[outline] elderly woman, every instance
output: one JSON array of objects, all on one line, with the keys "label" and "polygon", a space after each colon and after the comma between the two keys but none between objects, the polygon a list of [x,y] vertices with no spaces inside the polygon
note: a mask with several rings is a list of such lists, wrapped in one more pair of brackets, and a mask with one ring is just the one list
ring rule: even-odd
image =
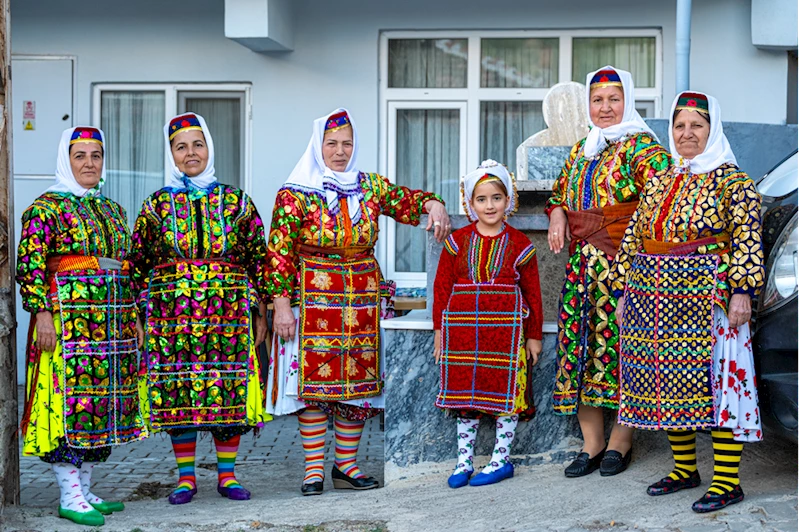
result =
[{"label": "elderly woman", "polygon": [[692,505],[695,512],[713,511],[743,500],[744,494],[739,484],[738,469],[744,443],[762,439],[749,326],[752,299],[763,285],[764,271],[761,237],[761,199],[752,180],[738,168],[722,127],[719,105],[713,97],[697,92],[684,92],[674,100],[670,123],[670,149],[675,162],[670,172],[651,181],[627,230],[610,275],[617,297],[627,285],[616,316],[622,321],[621,392],[619,422],[627,426],[667,431],[676,465],[669,475],[648,487],[647,494],[657,496],[700,485],[696,459],[696,428],[711,428],[715,461],[714,476],[706,494]]},{"label": "elderly woman", "polygon": [[266,411],[279,416],[297,412],[307,468],[301,490],[304,495],[322,494],[324,477],[324,445],[328,416],[333,416],[335,432],[335,464],[332,473],[335,488],[363,490],[378,487],[378,481],[361,473],[355,460],[365,420],[379,413],[383,406],[379,340],[379,325],[381,272],[373,254],[379,230],[378,218],[382,213],[402,223],[417,225],[423,212],[429,213],[427,229],[433,227],[440,242],[447,236],[451,223],[439,196],[395,185],[377,174],[360,172],[357,168],[358,137],[351,115],[343,108],[315,120],[308,148],[277,195],[268,247],[269,280],[267,285],[275,306],[274,329],[277,334],[268,386],[271,398]]},{"label": "elderly woman", "polygon": [[213,139],[203,117],[192,113],[172,118],[164,128],[170,183],[146,199],[137,220],[133,236],[133,278],[144,320],[142,366],[148,377],[143,411],[153,431],[167,430],[171,437],[179,472],[178,486],[169,497],[170,504],[188,504],[196,493],[195,452],[198,429],[211,432],[217,449],[219,494],[232,500],[248,500],[251,494],[235,478],[234,467],[241,435],[271,419],[263,410],[263,396],[256,347],[266,335],[265,306],[266,252],[264,226],[251,199],[237,188],[219,183],[215,175]]},{"label": "elderly woman", "polygon": [[17,276],[24,308],[32,314],[28,338],[26,403],[22,422],[23,454],[37,456],[52,465],[61,493],[58,515],[81,525],[94,526],[105,524],[103,515],[125,509],[122,503],[105,501],[90,491],[92,467],[108,459],[112,447],[147,437],[138,407],[136,365],[136,308],[130,292],[127,256],[132,244],[123,208],[100,193],[105,178],[104,135],[98,128],[78,127],[63,131],[57,158],[56,182],[24,212],[18,255]]},{"label": "elderly woman", "polygon": [[618,331],[613,314],[616,306],[616,298],[611,296],[607,276],[620,240],[646,182],[668,167],[669,155],[635,109],[633,80],[629,72],[608,66],[587,75],[586,81],[590,130],[588,136],[574,146],[554,187],[547,211],[550,218],[548,237],[550,249],[559,254],[567,239],[571,241],[558,318],[557,368],[553,402],[556,414],[577,414],[584,441],[583,449],[565,471],[566,477],[581,477],[599,469],[603,476],[615,475],[625,470],[631,461],[632,429],[614,424],[606,449],[602,408],[618,409]]}]

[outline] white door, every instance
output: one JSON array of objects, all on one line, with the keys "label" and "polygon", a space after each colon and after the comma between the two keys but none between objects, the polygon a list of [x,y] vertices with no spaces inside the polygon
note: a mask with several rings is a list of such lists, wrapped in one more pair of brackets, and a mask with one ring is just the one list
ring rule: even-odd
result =
[{"label": "white door", "polygon": [[[47,188],[52,185],[57,156],[57,149],[62,131],[73,126],[73,60],[68,58],[31,57],[12,57],[12,101],[11,118],[13,125],[14,207],[15,223],[15,250],[19,243],[21,228],[21,217],[25,209]],[[30,314],[23,310],[17,284],[16,309],[18,326],[17,345],[18,383],[25,384],[25,351]]]}]

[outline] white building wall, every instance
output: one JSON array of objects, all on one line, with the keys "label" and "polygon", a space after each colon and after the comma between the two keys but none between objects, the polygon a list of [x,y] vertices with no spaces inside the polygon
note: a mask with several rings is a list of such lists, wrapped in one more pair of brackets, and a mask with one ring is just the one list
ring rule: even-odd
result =
[{"label": "white building wall", "polygon": [[[77,56],[75,123],[91,122],[91,84],[101,82],[251,82],[253,107],[252,194],[263,216],[270,217],[273,198],[307,144],[312,119],[340,106],[349,108],[357,121],[361,143],[359,166],[365,170],[377,170],[379,161],[378,116],[378,39],[380,30],[463,29],[663,28],[663,106],[667,110],[674,95],[675,2],[644,0],[635,4],[622,0],[553,2],[456,0],[406,0],[396,3],[382,0],[295,1],[294,52],[269,55],[255,53],[224,37],[224,0],[165,2],[159,0],[109,1],[87,9],[59,0],[12,0],[12,54],[71,54]],[[694,3],[691,87],[713,93],[722,103],[725,120],[783,123],[786,115],[787,54],[758,50],[751,44],[749,0],[704,0]],[[55,155],[55,146],[42,146],[43,156]]]}]

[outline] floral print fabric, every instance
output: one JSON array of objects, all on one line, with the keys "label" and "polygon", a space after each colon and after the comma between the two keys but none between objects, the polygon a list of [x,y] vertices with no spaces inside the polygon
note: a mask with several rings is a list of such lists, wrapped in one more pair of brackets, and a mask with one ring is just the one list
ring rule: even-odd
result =
[{"label": "floral print fabric", "polygon": [[142,355],[147,376],[145,414],[154,428],[221,427],[235,425],[258,425],[269,419],[263,412],[259,370],[252,338],[251,315],[266,298],[266,251],[263,224],[251,199],[239,189],[217,183],[208,190],[162,188],[146,200],[136,221],[130,258],[133,264],[133,281],[146,323],[145,351]]}]

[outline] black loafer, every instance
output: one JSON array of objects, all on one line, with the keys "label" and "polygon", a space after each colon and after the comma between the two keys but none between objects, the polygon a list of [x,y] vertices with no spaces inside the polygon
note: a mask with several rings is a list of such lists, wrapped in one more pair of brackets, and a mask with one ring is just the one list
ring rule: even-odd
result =
[{"label": "black loafer", "polygon": [[651,484],[647,489],[647,494],[651,496],[656,496],[674,493],[684,489],[689,489],[697,487],[701,484],[701,479],[698,471],[693,471],[689,477],[684,479],[674,480],[668,476],[655,483]]},{"label": "black loafer", "polygon": [[583,452],[579,453],[575,459],[564,471],[566,477],[571,478],[576,478],[588,475],[598,469],[606,451],[604,449],[599,453],[595,457],[591,458],[588,453]]},{"label": "black loafer", "polygon": [[301,492],[303,496],[321,495],[323,492],[323,481],[317,481],[315,482],[307,483],[302,485]]},{"label": "black loafer", "polygon": [[739,484],[730,492],[723,494],[707,493],[701,498],[692,504],[692,511],[699,513],[704,513],[719,510],[729,505],[744,501],[744,493]]},{"label": "black loafer", "polygon": [[356,478],[352,478],[343,473],[337,468],[333,466],[332,473],[333,484],[335,489],[342,489],[365,490],[374,489],[379,487],[378,480],[372,477]]},{"label": "black loafer", "polygon": [[616,475],[626,470],[631,461],[632,453],[632,448],[629,449],[626,455],[622,456],[619,452],[614,450],[606,451],[600,465],[600,472],[601,476],[611,476]]}]

